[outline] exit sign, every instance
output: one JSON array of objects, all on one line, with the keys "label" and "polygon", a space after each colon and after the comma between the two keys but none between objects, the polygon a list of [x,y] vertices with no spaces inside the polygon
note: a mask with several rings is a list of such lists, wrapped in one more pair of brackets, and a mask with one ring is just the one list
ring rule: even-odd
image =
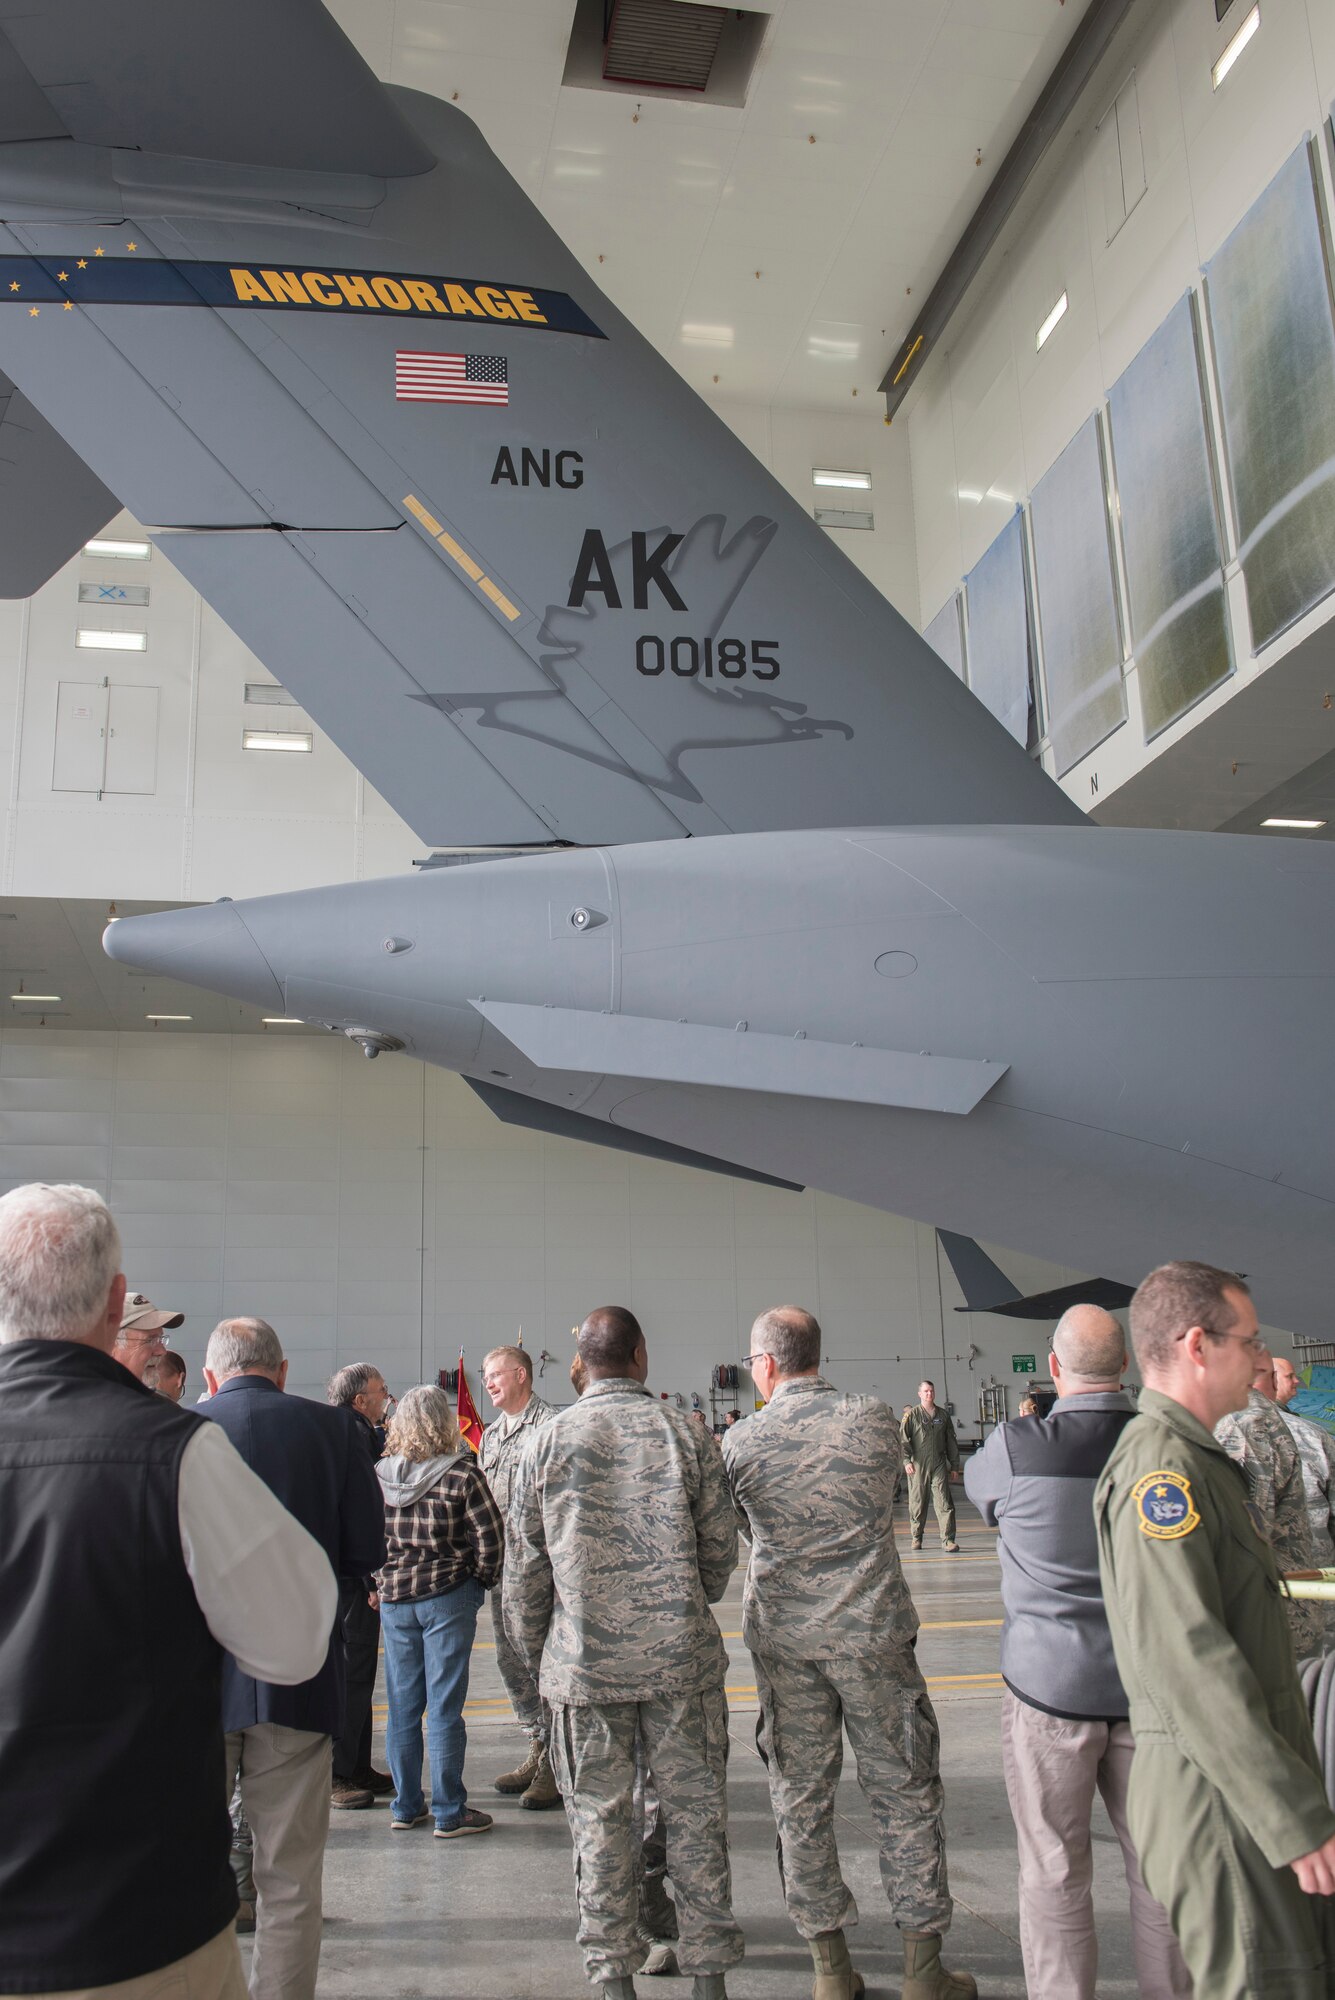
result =
[{"label": "exit sign", "polygon": [[1036,1357],[1030,1353],[1029,1355],[1012,1355],[1012,1372],[1019,1374],[1034,1374],[1036,1370]]}]

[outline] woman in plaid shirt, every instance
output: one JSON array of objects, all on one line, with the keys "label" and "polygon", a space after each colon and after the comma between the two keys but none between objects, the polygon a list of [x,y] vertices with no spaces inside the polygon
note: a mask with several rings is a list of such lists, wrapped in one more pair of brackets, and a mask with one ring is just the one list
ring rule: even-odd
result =
[{"label": "woman in plaid shirt", "polygon": [[[378,1577],[388,1700],[387,1753],[396,1791],[391,1804],[391,1830],[407,1830],[434,1816],[436,1837],[447,1839],[490,1830],[492,1818],[467,1806],[462,1774],[466,1737],[463,1713],[476,1620],[486,1592],[500,1576],[504,1546],[502,1520],[470,1450],[462,1443],[450,1399],[440,1388],[427,1385],[407,1390],[389,1424],[385,1454],[375,1466],[385,1496],[387,1556]],[[429,1813],[422,1788],[424,1710],[432,1771],[432,1801]]]}]

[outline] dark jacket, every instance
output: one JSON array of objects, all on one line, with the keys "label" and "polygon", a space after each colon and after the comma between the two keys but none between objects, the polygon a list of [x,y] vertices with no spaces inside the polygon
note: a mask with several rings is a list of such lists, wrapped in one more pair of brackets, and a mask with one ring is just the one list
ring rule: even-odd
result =
[{"label": "dark jacket", "polygon": [[[364,1576],[378,1567],[385,1553],[383,1505],[371,1458],[350,1411],[284,1393],[264,1375],[240,1375],[229,1378],[199,1413],[225,1429],[241,1456],[321,1545],[339,1579]],[[345,1688],[344,1650],[336,1621],[324,1666],[313,1679],[293,1688],[255,1681],[226,1656],[223,1671],[223,1728],[230,1732],[263,1722],[336,1736],[342,1729]]]},{"label": "dark jacket", "polygon": [[103,1986],[146,1975],[199,1949],[228,1924],[237,1906],[230,1870],[219,1697],[222,1652],[209,1631],[186,1568],[179,1529],[178,1484],[182,1458],[202,1419],[151,1393],[111,1356],[78,1342],[28,1340],[0,1346],[0,1860],[0,1993],[30,1993]]}]

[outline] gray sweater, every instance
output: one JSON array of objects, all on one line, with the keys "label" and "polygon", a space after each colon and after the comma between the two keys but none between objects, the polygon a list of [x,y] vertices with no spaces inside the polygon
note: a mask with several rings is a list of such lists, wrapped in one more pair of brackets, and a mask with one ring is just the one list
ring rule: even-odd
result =
[{"label": "gray sweater", "polygon": [[1124,1392],[1106,1392],[1062,1398],[1047,1419],[1027,1417],[1000,1425],[964,1467],[964,1488],[989,1525],[998,1526],[1004,1618],[1001,1652],[1002,1675],[1013,1694],[1033,1707],[1070,1719],[1122,1720],[1129,1708],[1116,1668],[1100,1583],[1097,1538],[1092,1506],[1096,1484],[1124,1426],[1135,1416],[1134,1404]]}]

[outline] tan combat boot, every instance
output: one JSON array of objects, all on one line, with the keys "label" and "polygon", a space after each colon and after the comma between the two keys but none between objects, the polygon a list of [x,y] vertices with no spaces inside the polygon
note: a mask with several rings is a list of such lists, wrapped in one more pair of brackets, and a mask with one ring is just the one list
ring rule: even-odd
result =
[{"label": "tan combat boot", "polygon": [[941,1965],[941,1935],[934,1933],[904,1931],[903,1936],[905,1955],[905,1977],[902,1989],[902,2000],[977,2000],[977,1985],[972,1976],[965,1973],[952,1973]]},{"label": "tan combat boot", "polygon": [[507,1795],[521,1794],[527,1791],[537,1773],[545,1754],[542,1742],[531,1738],[525,1759],[517,1768],[498,1777],[494,1782],[494,1788],[500,1793]]},{"label": "tan combat boot", "polygon": [[816,1973],[812,1989],[813,2000],[859,2000],[865,1991],[863,1977],[852,1968],[843,1931],[839,1929],[817,1935],[808,1941]]},{"label": "tan combat boot", "polygon": [[563,1803],[555,1781],[547,1751],[542,1749],[531,1781],[520,1799],[520,1804],[523,1809],[544,1810],[558,1807]]}]

